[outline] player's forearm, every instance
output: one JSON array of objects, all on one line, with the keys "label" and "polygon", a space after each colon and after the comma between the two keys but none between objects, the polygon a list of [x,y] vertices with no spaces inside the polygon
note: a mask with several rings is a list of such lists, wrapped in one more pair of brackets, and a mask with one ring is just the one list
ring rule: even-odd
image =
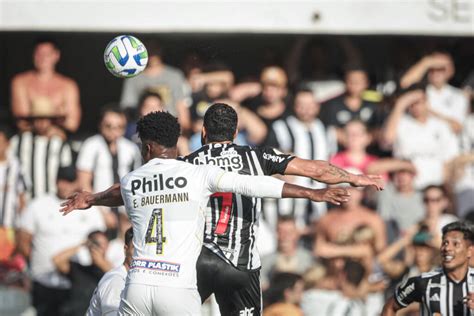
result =
[{"label": "player's forearm", "polygon": [[116,207],[124,205],[124,202],[121,193],[120,188],[120,184],[116,183],[108,189],[104,191],[92,194],[88,200],[91,206],[101,206]]},{"label": "player's forearm", "polygon": [[236,173],[226,172],[219,178],[215,192],[231,192],[252,197],[258,197],[281,198],[284,186],[284,182],[278,179],[266,176],[254,176],[240,175]]},{"label": "player's forearm", "polygon": [[295,158],[289,163],[285,172],[285,175],[292,175],[310,177],[315,180],[321,182],[329,184],[348,183],[354,184],[355,180],[354,175],[340,168],[333,165],[326,161],[320,160],[310,160]]}]

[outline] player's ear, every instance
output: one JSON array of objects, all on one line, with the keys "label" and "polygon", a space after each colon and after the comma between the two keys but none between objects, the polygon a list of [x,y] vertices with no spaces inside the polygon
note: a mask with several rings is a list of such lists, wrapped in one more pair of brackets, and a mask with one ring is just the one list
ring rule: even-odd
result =
[{"label": "player's ear", "polygon": [[203,125],[201,132],[201,137],[204,141],[206,139],[207,135],[207,131],[205,127]]}]

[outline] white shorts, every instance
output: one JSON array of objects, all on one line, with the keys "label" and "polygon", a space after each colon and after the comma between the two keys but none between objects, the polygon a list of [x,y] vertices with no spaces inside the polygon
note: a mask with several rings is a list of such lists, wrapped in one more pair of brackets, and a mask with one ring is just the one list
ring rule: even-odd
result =
[{"label": "white shorts", "polygon": [[150,316],[201,316],[201,300],[197,289],[187,289],[168,287],[151,286],[140,284],[129,284],[125,286],[119,309],[119,315],[124,316]]}]

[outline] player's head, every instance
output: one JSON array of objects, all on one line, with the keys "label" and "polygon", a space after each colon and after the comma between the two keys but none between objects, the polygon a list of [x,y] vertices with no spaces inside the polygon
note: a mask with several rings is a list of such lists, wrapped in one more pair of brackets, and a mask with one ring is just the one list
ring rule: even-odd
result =
[{"label": "player's head", "polygon": [[125,263],[129,268],[131,263],[134,250],[133,241],[133,229],[131,226],[125,233],[124,247],[125,259]]},{"label": "player's head", "polygon": [[109,245],[109,242],[106,234],[102,231],[97,230],[97,231],[90,232],[87,238],[87,242],[86,245],[89,250],[90,251],[97,250],[102,254],[100,255],[105,256],[107,250]]},{"label": "player's head", "polygon": [[287,272],[282,272],[274,274],[270,281],[270,286],[268,292],[268,304],[280,302],[295,304],[299,304],[301,300],[304,289],[304,282],[301,275],[293,273]]},{"label": "player's head", "polygon": [[280,102],[284,99],[288,92],[287,86],[288,80],[287,76],[285,72],[281,67],[275,66],[270,66],[263,69],[261,73],[260,80],[262,87],[262,96],[265,104],[272,104]]},{"label": "player's head", "polygon": [[209,107],[205,114],[202,132],[202,138],[204,143],[221,142],[228,141],[232,142],[237,134],[237,129],[238,119],[237,112],[230,106],[224,103],[215,103]]},{"label": "player's head", "polygon": [[461,268],[467,268],[469,264],[469,260],[472,255],[472,248],[474,241],[474,233],[472,225],[466,222],[457,221],[449,224],[443,227],[442,233],[441,257],[444,270],[453,271]]},{"label": "player's head", "polygon": [[437,60],[436,66],[429,69],[427,78],[429,83],[439,88],[446,84],[452,77],[454,75],[455,71],[454,63],[451,55],[446,52],[439,51],[432,54],[431,56]]},{"label": "player's head", "polygon": [[56,42],[52,39],[47,38],[43,38],[36,41],[34,50],[33,55],[33,62],[36,69],[41,72],[46,71],[54,71],[55,67],[58,62],[60,58],[60,51]]},{"label": "player's head", "polygon": [[162,158],[176,158],[177,154],[177,142],[180,135],[180,127],[177,118],[167,112],[152,112],[139,119],[137,123],[137,131],[142,144],[142,156],[146,163],[150,159],[161,157]]},{"label": "player's head", "polygon": [[121,137],[124,135],[126,126],[126,118],[123,112],[118,106],[114,105],[108,105],[103,107],[101,111],[100,116],[99,130],[102,136],[103,136],[107,143],[113,143],[117,141]]},{"label": "player's head", "polygon": [[448,192],[444,186],[436,185],[428,185],[423,191],[423,199],[428,217],[436,217],[438,216],[448,209],[450,202],[449,203]]}]

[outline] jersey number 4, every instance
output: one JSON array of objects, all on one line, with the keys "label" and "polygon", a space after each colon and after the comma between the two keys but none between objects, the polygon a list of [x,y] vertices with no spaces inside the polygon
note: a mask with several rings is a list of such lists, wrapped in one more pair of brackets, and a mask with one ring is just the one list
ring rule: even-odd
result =
[{"label": "jersey number 4", "polygon": [[212,200],[212,204],[213,208],[216,202],[217,205],[221,204],[219,219],[215,230],[215,234],[222,235],[226,233],[229,223],[232,210],[233,194],[228,192],[226,193],[216,193],[211,196]]},{"label": "jersey number 4", "polygon": [[163,227],[164,222],[163,217],[163,208],[153,210],[151,218],[150,218],[145,238],[146,244],[156,244],[156,254],[163,254],[163,246],[166,241],[166,237],[164,236]]}]

